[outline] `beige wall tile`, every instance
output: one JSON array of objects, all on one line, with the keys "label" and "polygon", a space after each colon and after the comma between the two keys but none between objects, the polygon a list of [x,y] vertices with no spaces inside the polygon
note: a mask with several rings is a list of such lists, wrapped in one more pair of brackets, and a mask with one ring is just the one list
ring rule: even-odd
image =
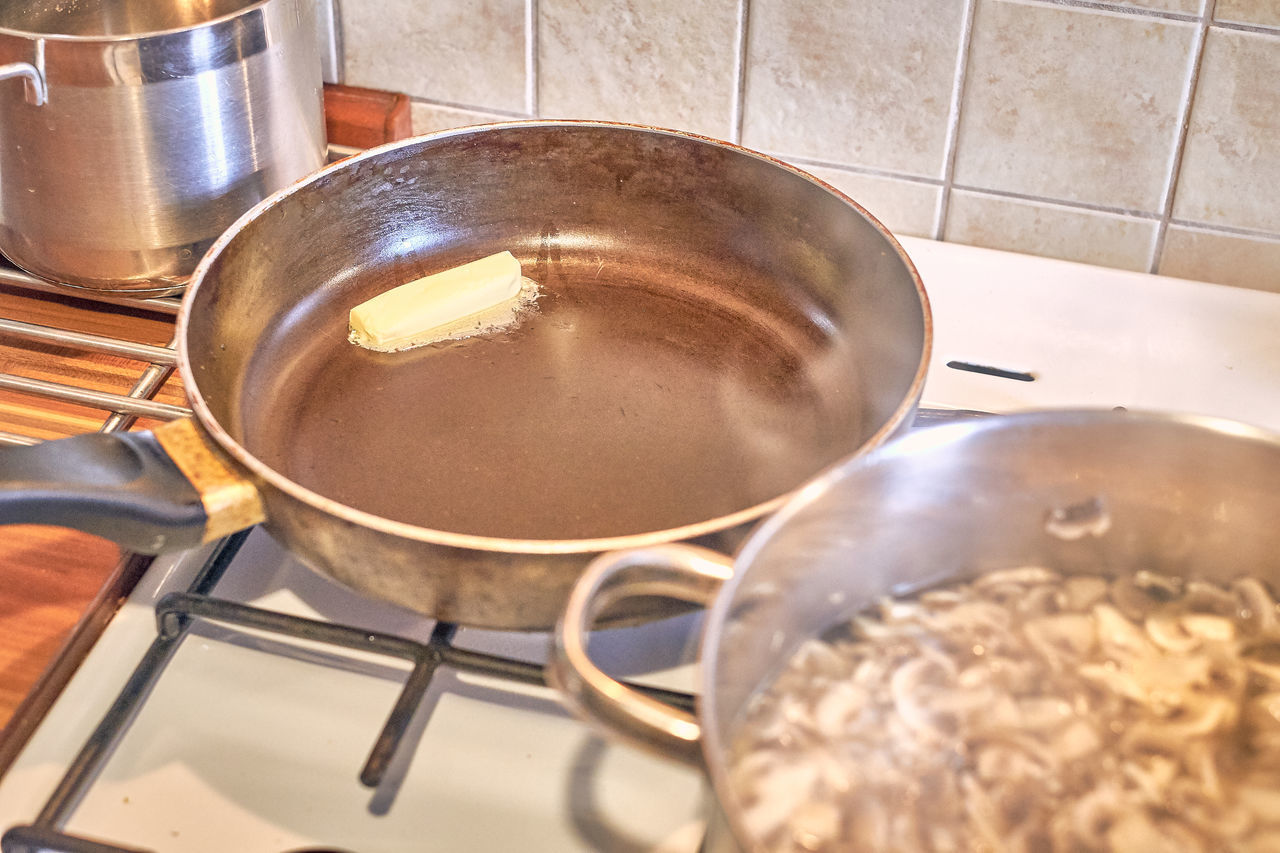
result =
[{"label": "beige wall tile", "polygon": [[509,116],[453,108],[418,102],[412,102],[411,107],[412,128],[415,134],[421,134],[458,127],[511,120]]},{"label": "beige wall tile", "polygon": [[[416,133],[531,115],[622,120],[676,127],[734,140],[781,157],[824,164],[804,167],[852,197],[898,234],[933,236],[941,193],[956,64],[967,0],[532,0],[408,0],[342,0],[347,82],[410,93]],[[1132,269],[1148,268],[1177,138],[1198,24],[1159,15],[1202,15],[1205,0],[977,0],[945,239]],[[1264,29],[1210,27],[1160,269],[1169,274],[1274,290],[1280,259],[1280,0],[1215,0],[1215,20]],[[538,10],[534,81],[527,76],[527,8]],[[1153,219],[1090,210],[1094,206],[1151,213]],[[741,14],[749,7],[747,44],[740,43]],[[1223,230],[1260,232],[1256,240]]]},{"label": "beige wall tile", "polygon": [[867,210],[894,233],[915,236],[932,237],[941,186],[869,175],[830,168],[800,165],[805,170],[843,192]]},{"label": "beige wall tile", "polygon": [[1174,204],[1174,215],[1176,219],[1280,232],[1280,37],[1214,28],[1208,34]]},{"label": "beige wall tile", "polygon": [[751,5],[743,121],[743,144],[777,153],[839,164],[858,165],[930,177],[942,177],[946,136],[965,3],[961,0],[834,0],[822,3],[797,3],[792,0],[753,0]]},{"label": "beige wall tile", "polygon": [[1148,270],[1157,229],[1156,221],[1052,205],[984,195],[963,191],[953,191],[950,196],[944,240],[1138,271]]},{"label": "beige wall tile", "polygon": [[960,184],[1134,210],[1159,212],[1177,138],[1180,106],[1189,73],[1195,24],[1079,8],[981,0],[976,17],[957,151],[955,181]]},{"label": "beige wall tile", "polygon": [[695,131],[722,139],[734,134],[733,108],[737,75],[739,0],[539,0],[539,57],[538,110],[543,117],[601,119],[642,123]]},{"label": "beige wall tile", "polygon": [[1158,272],[1165,275],[1275,292],[1280,292],[1280,240],[1211,232],[1180,226],[1171,226],[1166,235]]},{"label": "beige wall tile", "polygon": [[420,0],[341,0],[346,82],[353,85],[380,88],[441,101],[519,113],[526,112],[526,67],[525,0],[442,0],[433,3]]},{"label": "beige wall tile", "polygon": [[1275,0],[1217,0],[1214,16],[1216,20],[1222,21],[1280,27],[1280,3]]}]

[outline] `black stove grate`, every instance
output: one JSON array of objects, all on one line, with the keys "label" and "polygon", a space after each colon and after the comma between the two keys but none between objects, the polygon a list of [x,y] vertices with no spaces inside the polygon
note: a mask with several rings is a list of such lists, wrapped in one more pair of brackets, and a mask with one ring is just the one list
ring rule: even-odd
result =
[{"label": "black stove grate", "polygon": [[[402,749],[411,747],[408,736],[436,672],[442,667],[528,685],[547,686],[543,669],[539,664],[474,651],[452,645],[458,626],[438,621],[427,642],[268,610],[216,597],[211,594],[250,532],[244,531],[221,541],[184,592],[168,593],[156,605],[157,635],[31,825],[12,826],[0,839],[0,851],[10,853],[141,853],[138,848],[71,835],[62,831],[125,735],[184,639],[198,621],[213,622],[300,641],[401,659],[413,666],[358,776],[363,786],[379,788]],[[629,685],[669,705],[692,711],[695,702],[690,694],[643,685]]]}]

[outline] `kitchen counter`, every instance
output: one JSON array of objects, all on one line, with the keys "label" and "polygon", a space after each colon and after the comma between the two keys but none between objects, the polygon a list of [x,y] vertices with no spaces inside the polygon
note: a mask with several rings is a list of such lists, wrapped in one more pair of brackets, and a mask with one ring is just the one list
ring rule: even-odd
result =
[{"label": "kitchen counter", "polygon": [[[145,567],[146,560],[123,554],[117,546],[97,537],[55,527],[0,525],[0,727],[0,745],[12,741],[12,726],[27,716],[23,703],[37,712],[52,699],[70,673],[64,669],[76,662]],[[161,312],[91,303],[68,296],[39,294],[0,284],[0,318],[162,346],[173,337],[173,317]],[[87,353],[61,346],[12,340],[0,333],[0,372],[32,379],[62,382],[82,388],[128,394],[143,365],[122,357]],[[327,137],[334,146],[361,148],[408,137],[411,133],[409,102],[404,95],[350,87],[325,85]],[[101,411],[0,389],[0,430],[40,439],[51,439],[99,430],[105,416]],[[177,375],[168,379],[153,399],[180,406],[185,398]],[[151,428],[157,422],[141,420],[133,428]]]},{"label": "kitchen counter", "polygon": [[[1280,361],[1274,330],[1280,323],[1280,295],[1164,278],[922,240],[902,240],[928,286],[937,321],[926,401],[1002,411],[1060,405],[1169,409],[1229,417],[1280,430],[1280,398],[1272,392]],[[11,746],[26,741],[19,729],[34,725],[144,566],[139,560],[121,563],[115,546],[81,534],[41,527],[0,527],[0,723],[0,768]],[[164,345],[172,335],[171,316],[135,308],[85,308],[78,300],[61,296],[35,296],[0,285],[0,317]],[[138,372],[138,362],[27,343],[16,346],[0,334],[0,372],[43,378],[72,375],[80,385],[127,393]],[[0,429],[46,439],[98,429],[104,414],[0,391]],[[1035,382],[1020,382],[949,367],[951,363],[993,365],[1034,375]],[[184,394],[173,377],[159,391],[159,401],[181,405]]]},{"label": "kitchen counter", "polygon": [[[196,628],[163,647],[176,649],[149,690],[128,689],[128,697],[147,697],[127,733],[72,791],[74,813],[58,807],[59,819],[41,822],[133,849],[219,853],[228,850],[402,850],[417,846],[454,850],[696,850],[699,842],[702,795],[698,775],[626,747],[611,745],[564,713],[553,692],[445,665],[417,710],[390,777],[373,790],[359,782],[359,772],[408,679],[408,665],[246,627],[230,620]],[[1280,296],[922,240],[902,239],[928,288],[934,310],[935,344],[923,399],[931,405],[1001,411],[1064,406],[1170,409],[1230,417],[1280,430],[1280,396],[1273,393],[1280,370]],[[157,641],[155,607],[163,596],[188,589],[207,551],[157,558],[0,781],[0,827],[24,827],[36,822],[138,665]],[[265,536],[255,532],[218,582],[214,599],[277,615],[294,615],[420,641],[433,634],[434,624],[410,612],[350,593],[301,565]],[[674,620],[592,639],[593,657],[610,672],[685,677],[695,620]],[[501,635],[461,628],[460,646],[535,662],[546,649],[546,635]],[[1032,377],[1032,382],[950,366],[987,366]],[[684,629],[652,637],[647,631],[680,623]],[[0,768],[14,742],[0,740]]]},{"label": "kitchen counter", "polygon": [[[0,527],[0,722],[6,724],[69,637],[72,628],[102,594],[111,599],[111,582],[122,562],[120,548],[98,537],[58,528],[21,525]],[[12,288],[0,288],[0,318],[157,345],[166,345],[173,335],[173,319],[163,314],[91,304],[67,297],[28,294]],[[64,382],[95,390],[127,394],[140,369],[139,364],[120,357],[87,353],[52,345],[0,341],[0,371],[30,378]],[[52,402],[16,392],[0,391],[0,430],[48,440],[98,430],[105,416],[102,412],[79,406]],[[163,386],[156,400],[181,406],[184,395],[176,375]],[[141,421],[139,427],[154,426],[153,422]]]}]

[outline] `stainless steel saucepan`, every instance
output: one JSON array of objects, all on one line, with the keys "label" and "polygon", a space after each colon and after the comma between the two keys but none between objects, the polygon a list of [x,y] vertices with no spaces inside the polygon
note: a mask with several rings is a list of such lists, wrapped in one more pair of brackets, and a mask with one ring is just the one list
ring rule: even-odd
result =
[{"label": "stainless steel saucepan", "polygon": [[[795,168],[733,145],[678,132],[604,123],[530,122],[451,131],[381,147],[332,166],[257,206],[217,241],[195,273],[179,317],[179,365],[196,417],[143,435],[86,437],[0,454],[0,522],[43,520],[80,526],[149,551],[186,546],[260,521],[301,558],[354,589],[448,620],[494,627],[548,629],[588,559],[602,551],[690,539],[728,549],[802,484],[842,458],[887,439],[911,420],[924,381],[931,335],[928,304],[918,275],[892,236],[851,200]],[[541,290],[533,309],[509,330],[395,354],[370,353],[347,342],[348,309],[389,287],[502,250],[511,250]],[[669,601],[633,606],[635,616],[670,613]]]},{"label": "stainless steel saucepan", "polygon": [[[754,532],[735,557],[675,543],[603,555],[584,573],[557,628],[549,674],[573,709],[620,739],[708,770],[718,805],[706,850],[766,850],[731,783],[729,751],[749,701],[770,684],[801,644],[882,600],[1004,569],[1042,565],[1063,573],[1120,576],[1145,569],[1190,580],[1228,581],[1248,575],[1280,587],[1280,435],[1222,419],[1159,413],[1065,411],[1000,416],[922,429],[846,462],[806,487]],[[595,614],[634,595],[666,595],[710,607],[703,625],[697,715],[669,708],[615,681],[590,662],[585,641]]]},{"label": "stainless steel saucepan", "polygon": [[326,152],[320,63],[313,0],[22,0],[0,3],[0,251],[24,270],[55,282],[92,289],[161,294],[182,287],[216,237],[265,196],[323,166]]}]

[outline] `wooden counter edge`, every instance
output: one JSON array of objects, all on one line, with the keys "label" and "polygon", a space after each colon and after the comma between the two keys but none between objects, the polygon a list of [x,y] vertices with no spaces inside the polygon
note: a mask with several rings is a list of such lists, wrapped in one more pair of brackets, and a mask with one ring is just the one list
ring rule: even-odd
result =
[{"label": "wooden counter edge", "polygon": [[56,700],[152,562],[154,557],[125,553],[33,686],[15,710],[9,722],[0,732],[0,778],[4,775],[30,739]]},{"label": "wooden counter edge", "polygon": [[368,148],[410,137],[413,133],[410,99],[404,94],[337,84],[324,84],[324,95],[327,137],[330,142],[356,148]]}]

